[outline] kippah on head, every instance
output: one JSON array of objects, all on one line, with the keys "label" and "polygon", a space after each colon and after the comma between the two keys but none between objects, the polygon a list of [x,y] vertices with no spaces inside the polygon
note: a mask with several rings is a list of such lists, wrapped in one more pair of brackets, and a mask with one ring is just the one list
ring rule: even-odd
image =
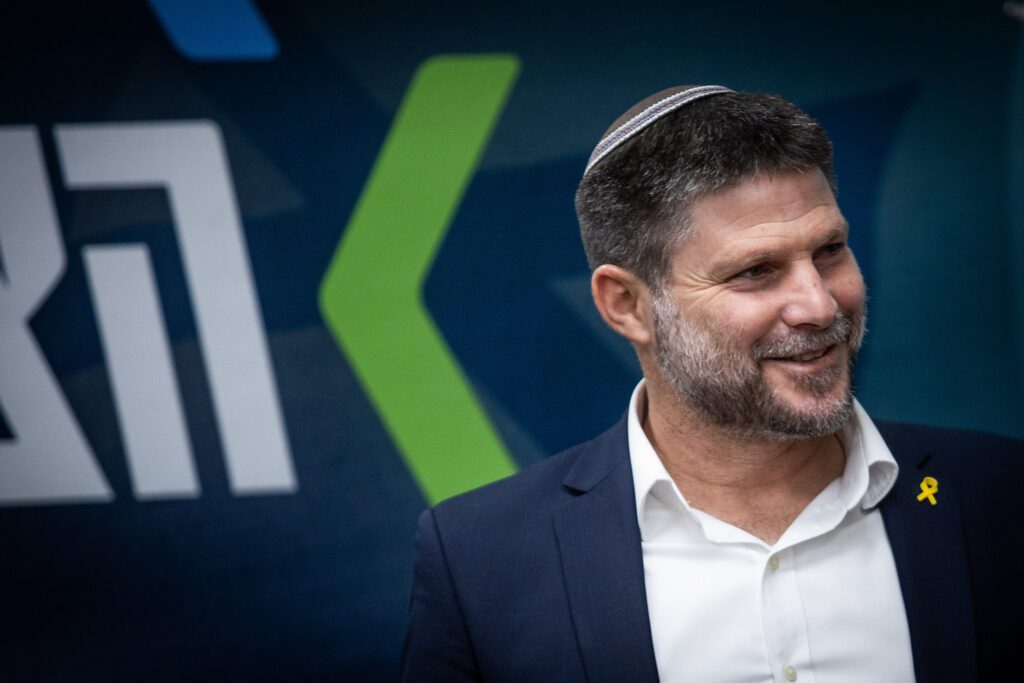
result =
[{"label": "kippah on head", "polygon": [[677,86],[663,90],[648,97],[634,105],[616,120],[604,134],[590,156],[584,174],[585,175],[610,152],[660,118],[695,100],[711,95],[734,91],[723,86],[713,85],[704,86]]},{"label": "kippah on head", "polygon": [[835,192],[832,146],[820,124],[792,103],[772,94],[734,92],[721,86],[684,86],[662,91],[633,106],[613,124],[597,144],[577,189],[576,206],[584,248],[591,268],[610,263],[633,273],[654,289],[664,287],[672,271],[669,255],[693,232],[692,208],[697,200],[758,175],[775,175],[820,170]]}]

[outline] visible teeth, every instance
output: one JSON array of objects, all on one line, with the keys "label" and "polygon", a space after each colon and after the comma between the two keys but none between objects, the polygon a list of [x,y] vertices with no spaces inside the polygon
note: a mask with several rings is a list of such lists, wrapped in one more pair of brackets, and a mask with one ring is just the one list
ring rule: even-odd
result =
[{"label": "visible teeth", "polygon": [[825,348],[821,350],[818,350],[809,352],[792,357],[792,360],[800,361],[802,362],[812,360],[823,356],[826,352]]}]

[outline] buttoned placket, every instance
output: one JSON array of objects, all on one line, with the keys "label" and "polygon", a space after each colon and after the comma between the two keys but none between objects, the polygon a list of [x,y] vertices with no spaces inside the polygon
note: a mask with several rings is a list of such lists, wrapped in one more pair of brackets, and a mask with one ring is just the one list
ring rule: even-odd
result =
[{"label": "buttoned placket", "polygon": [[805,683],[816,681],[815,676],[798,573],[799,545],[830,531],[838,526],[847,512],[842,503],[841,483],[837,480],[829,484],[794,521],[774,546],[764,546],[765,557],[762,572],[762,618],[773,679],[780,683],[799,680]]},{"label": "buttoned placket", "polygon": [[762,617],[768,654],[771,660],[771,670],[775,681],[795,681],[799,675],[801,681],[814,681],[808,637],[799,585],[794,565],[794,552],[793,547],[773,552],[769,550],[763,568],[762,593]]},{"label": "buttoned placket", "polygon": [[677,521],[689,520],[699,526],[705,538],[713,543],[755,545],[760,553],[760,562],[751,566],[760,574],[761,618],[766,650],[772,677],[777,683],[800,681],[804,683],[815,683],[815,677],[806,621],[798,577],[799,545],[838,527],[847,512],[843,506],[840,480],[835,480],[820,493],[794,521],[775,545],[769,545],[745,531],[690,506],[673,483],[665,481],[651,488],[651,494],[672,511]]}]

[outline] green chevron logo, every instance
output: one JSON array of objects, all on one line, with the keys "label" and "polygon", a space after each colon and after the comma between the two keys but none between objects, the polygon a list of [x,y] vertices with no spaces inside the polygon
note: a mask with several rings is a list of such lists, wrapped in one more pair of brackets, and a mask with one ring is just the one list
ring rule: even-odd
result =
[{"label": "green chevron logo", "polygon": [[421,64],[403,101],[318,291],[320,311],[340,348],[349,361],[427,500],[432,503],[516,472],[516,465],[487,417],[456,360],[422,301],[422,286],[519,71],[518,59],[511,55],[438,56]]}]

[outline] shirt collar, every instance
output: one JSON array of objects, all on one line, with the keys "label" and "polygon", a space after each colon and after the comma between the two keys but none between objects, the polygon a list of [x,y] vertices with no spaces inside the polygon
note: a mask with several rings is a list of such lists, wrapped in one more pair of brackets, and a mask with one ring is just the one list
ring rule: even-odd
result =
[{"label": "shirt collar", "polygon": [[[864,510],[874,508],[894,486],[898,471],[898,465],[874,424],[861,405],[854,399],[854,408],[849,420],[838,433],[846,454],[846,463],[839,481],[839,499],[847,511],[859,503]],[[645,538],[645,513],[648,497],[653,496],[666,504],[680,509],[691,516],[694,512],[679,491],[653,447],[642,427],[641,412],[646,409],[645,381],[641,380],[632,393],[627,416],[628,443],[633,477],[636,508],[641,537]]]}]

